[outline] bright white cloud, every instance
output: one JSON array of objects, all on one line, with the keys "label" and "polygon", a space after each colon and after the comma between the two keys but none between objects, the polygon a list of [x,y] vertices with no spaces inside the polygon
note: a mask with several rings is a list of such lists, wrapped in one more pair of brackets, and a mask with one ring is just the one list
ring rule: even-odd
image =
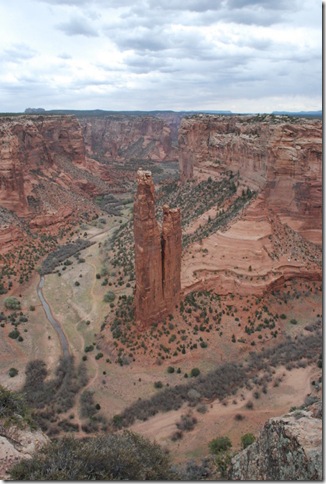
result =
[{"label": "bright white cloud", "polygon": [[43,107],[47,109],[62,108],[91,109],[95,108],[123,110],[138,109],[230,109],[236,112],[283,110],[321,109],[321,5],[319,0],[295,0],[291,3],[284,0],[187,0],[138,0],[64,0],[16,0],[0,4],[0,111],[22,111],[29,106]]}]

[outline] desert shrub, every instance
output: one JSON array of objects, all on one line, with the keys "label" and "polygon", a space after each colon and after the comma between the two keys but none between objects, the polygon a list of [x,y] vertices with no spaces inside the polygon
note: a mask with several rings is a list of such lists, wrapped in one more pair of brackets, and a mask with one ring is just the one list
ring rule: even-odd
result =
[{"label": "desert shrub", "polygon": [[191,414],[189,412],[188,414],[182,415],[180,421],[177,422],[176,425],[179,430],[185,431],[189,431],[193,430],[194,427],[197,422],[197,418]]},{"label": "desert shrub", "polygon": [[16,329],[15,329],[9,333],[8,336],[12,339],[17,339],[20,335],[19,331]]},{"label": "desert shrub", "polygon": [[183,437],[183,432],[180,430],[178,430],[174,432],[170,437],[171,441],[176,442],[174,441],[181,440]]},{"label": "desert shrub", "polygon": [[203,405],[199,405],[197,408],[197,411],[202,414],[205,414],[207,411],[207,406],[205,404],[201,404]]},{"label": "desert shrub", "polygon": [[247,405],[245,405],[247,409],[253,409],[254,406],[252,401],[250,400],[245,404]]},{"label": "desert shrub", "polygon": [[7,298],[4,301],[4,305],[6,309],[13,310],[19,310],[21,309],[21,305],[19,300],[16,298],[12,296]]},{"label": "desert shrub", "polygon": [[50,430],[49,425],[49,419],[53,418],[55,419],[58,414],[66,412],[74,406],[76,396],[82,387],[86,385],[88,380],[85,365],[81,364],[76,368],[72,357],[60,358],[53,378],[48,378],[48,372],[45,362],[41,360],[35,360],[28,363],[25,371],[26,377],[22,392],[25,396],[27,403],[33,410],[33,414],[37,423],[46,431]]},{"label": "desert shrub", "polygon": [[171,373],[170,374],[174,373],[175,370],[174,367],[170,366],[167,368],[167,373]]},{"label": "desert shrub", "polygon": [[[95,243],[82,239],[78,239],[75,241],[59,247],[52,253],[48,254],[47,258],[43,261],[42,266],[40,270],[40,274],[43,275],[50,273],[54,270],[56,266],[63,262],[67,258],[94,244]],[[66,261],[64,267],[72,264],[72,261]],[[60,273],[57,274],[60,275]]]},{"label": "desert shrub", "polygon": [[35,452],[31,459],[24,459],[11,468],[10,475],[13,480],[52,480],[56,481],[101,480],[175,480],[178,476],[171,468],[170,460],[168,456],[159,445],[131,432],[125,432],[121,434],[109,434],[81,441],[72,437],[60,439],[45,446],[39,452]]},{"label": "desert shrub", "polygon": [[222,452],[226,451],[232,447],[232,444],[230,440],[227,436],[222,436],[216,438],[209,442],[208,447],[209,445],[209,449],[212,454],[219,454],[217,453]]},{"label": "desert shrub", "polygon": [[82,418],[93,418],[98,411],[94,399],[94,392],[88,391],[90,390],[86,390],[81,394],[80,401],[80,414]]},{"label": "desert shrub", "polygon": [[255,437],[252,433],[247,433],[241,436],[241,440],[242,448],[244,449],[250,445],[256,440]]},{"label": "desert shrub", "polygon": [[197,377],[200,373],[200,372],[199,368],[193,368],[190,373],[190,376],[193,377]]},{"label": "desert shrub", "polygon": [[86,346],[84,350],[86,353],[89,352],[93,351],[94,350],[94,346],[93,345],[89,345],[87,346]]},{"label": "desert shrub", "polygon": [[290,323],[294,325],[298,324],[298,321],[294,318],[293,317],[290,321]]},{"label": "desert shrub", "polygon": [[21,394],[5,389],[4,387],[0,385],[0,418],[12,417],[14,414],[19,415],[23,417],[27,414],[27,407],[26,402],[24,398]]},{"label": "desert shrub", "polygon": [[8,374],[11,377],[16,377],[14,376],[18,375],[18,370],[15,368],[13,367],[9,369]]},{"label": "desert shrub", "polygon": [[234,418],[236,419],[234,420],[240,421],[244,420],[245,417],[241,414],[237,413],[239,414],[236,414]]},{"label": "desert shrub", "polygon": [[155,381],[154,384],[154,388],[158,389],[163,387],[163,383],[160,381]]},{"label": "desert shrub", "polygon": [[103,300],[104,302],[108,302],[109,303],[114,301],[116,296],[115,295],[113,291],[109,291],[104,295]]}]

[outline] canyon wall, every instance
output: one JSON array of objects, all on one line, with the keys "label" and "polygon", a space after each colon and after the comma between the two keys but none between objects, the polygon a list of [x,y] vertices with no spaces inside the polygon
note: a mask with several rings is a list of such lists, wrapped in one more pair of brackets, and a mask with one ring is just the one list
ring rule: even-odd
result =
[{"label": "canyon wall", "polygon": [[90,117],[80,118],[79,121],[82,127],[86,148],[87,155],[104,163],[127,163],[133,160],[149,160],[157,162],[172,161],[176,161],[178,157],[177,150],[178,127],[180,122],[180,115],[176,114],[162,116],[113,115],[100,117]]},{"label": "canyon wall", "polygon": [[264,197],[269,207],[277,212],[300,222],[302,234],[308,234],[315,230],[321,230],[322,216],[322,124],[320,120],[268,115],[260,116],[226,116],[199,115],[182,119],[179,131],[179,162],[181,179],[184,181],[193,177],[195,172],[206,171],[213,173],[228,169],[239,173],[244,183],[254,189],[263,190]]},{"label": "canyon wall", "polygon": [[181,219],[179,210],[164,206],[162,232],[155,216],[155,200],[154,187],[151,172],[139,169],[137,173],[137,190],[134,207],[135,270],[136,279],[135,300],[135,320],[141,327],[145,327],[154,322],[158,322],[163,317],[174,307],[179,298],[181,284],[180,280],[181,260]]},{"label": "canyon wall", "polygon": [[[4,117],[0,119],[0,205],[22,216],[32,215],[43,210],[41,205],[45,203],[37,194],[38,189],[51,191],[54,185],[84,195],[88,192],[85,188],[87,184],[91,193],[105,186],[94,173],[100,174],[101,167],[95,162],[91,164],[85,155],[85,148],[80,125],[74,116],[19,116],[10,118]],[[46,203],[48,207],[52,204],[54,210],[56,203],[49,198]]]},{"label": "canyon wall", "polygon": [[9,214],[13,213],[23,220],[27,229],[47,227],[52,227],[61,223],[66,223],[67,219],[75,218],[83,212],[96,213],[96,208],[91,202],[91,196],[108,191],[108,184],[102,181],[110,178],[106,167],[86,157],[82,130],[77,119],[73,116],[13,116],[0,118],[0,205],[2,209],[0,216],[0,232],[7,233],[11,226]]}]

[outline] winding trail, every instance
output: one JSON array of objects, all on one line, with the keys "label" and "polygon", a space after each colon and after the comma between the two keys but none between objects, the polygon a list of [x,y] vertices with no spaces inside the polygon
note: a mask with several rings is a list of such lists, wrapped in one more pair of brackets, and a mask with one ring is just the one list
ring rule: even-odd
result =
[{"label": "winding trail", "polygon": [[71,355],[70,354],[69,344],[65,334],[62,328],[59,323],[54,317],[52,313],[51,309],[49,305],[44,297],[42,290],[43,286],[44,286],[45,280],[43,276],[41,276],[40,281],[37,287],[37,293],[42,305],[48,320],[58,335],[63,355],[63,357],[67,357]]}]

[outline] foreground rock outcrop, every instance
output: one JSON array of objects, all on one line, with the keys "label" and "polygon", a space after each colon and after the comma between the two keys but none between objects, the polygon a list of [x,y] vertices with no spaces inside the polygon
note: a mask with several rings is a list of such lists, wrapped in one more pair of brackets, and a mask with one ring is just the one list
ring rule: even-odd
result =
[{"label": "foreground rock outcrop", "polygon": [[145,326],[157,321],[169,312],[179,299],[181,284],[180,280],[181,260],[181,218],[179,209],[170,209],[165,205],[163,209],[163,221],[162,232],[155,216],[155,208],[154,187],[151,172],[139,169],[137,173],[137,190],[134,207],[135,268],[136,279],[135,302],[135,320]]},{"label": "foreground rock outcrop", "polygon": [[41,449],[41,447],[49,442],[49,438],[40,430],[32,430],[28,428],[20,428],[16,425],[3,425],[0,421],[0,479],[6,480],[10,478],[8,471],[12,466],[14,464],[22,459],[29,458],[31,457],[33,453]]},{"label": "foreground rock outcrop", "polygon": [[232,465],[229,477],[232,480],[267,480],[271,481],[288,480],[302,480],[306,481],[315,480],[322,480],[322,419],[314,417],[312,411],[298,410],[284,416],[268,420],[257,441],[245,449],[232,459]]}]

